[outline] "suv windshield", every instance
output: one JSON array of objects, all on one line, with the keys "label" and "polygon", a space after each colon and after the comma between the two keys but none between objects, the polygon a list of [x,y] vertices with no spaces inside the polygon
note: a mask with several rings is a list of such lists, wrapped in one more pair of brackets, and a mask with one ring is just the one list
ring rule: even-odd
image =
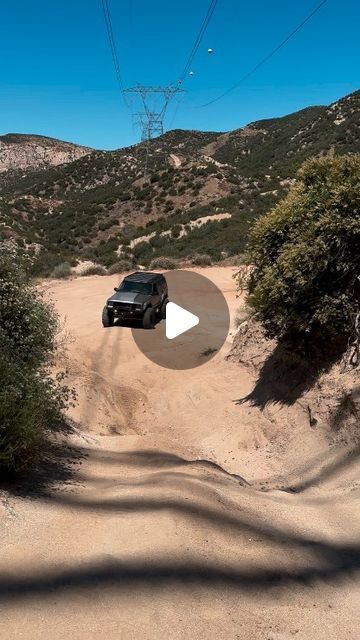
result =
[{"label": "suv windshield", "polygon": [[121,285],[120,288],[121,291],[133,292],[134,293],[149,294],[149,296],[152,292],[152,284],[150,283],[139,283],[125,280]]}]

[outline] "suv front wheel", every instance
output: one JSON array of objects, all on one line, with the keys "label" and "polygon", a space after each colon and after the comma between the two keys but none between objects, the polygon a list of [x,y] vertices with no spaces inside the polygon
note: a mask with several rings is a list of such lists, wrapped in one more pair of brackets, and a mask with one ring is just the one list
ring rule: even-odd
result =
[{"label": "suv front wheel", "polygon": [[109,311],[107,307],[104,307],[102,314],[102,321],[103,327],[109,327],[113,325],[114,321],[113,314],[110,312]]},{"label": "suv front wheel", "polygon": [[143,318],[143,328],[146,329],[150,329],[154,327],[155,323],[155,315],[154,311],[152,307],[148,307],[145,312]]}]

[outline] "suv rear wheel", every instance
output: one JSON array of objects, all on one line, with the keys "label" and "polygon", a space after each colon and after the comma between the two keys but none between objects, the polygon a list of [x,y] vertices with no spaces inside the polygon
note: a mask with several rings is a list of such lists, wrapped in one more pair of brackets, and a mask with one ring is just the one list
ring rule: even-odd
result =
[{"label": "suv rear wheel", "polygon": [[110,312],[109,311],[107,307],[104,307],[102,314],[102,321],[103,327],[109,327],[113,325],[114,321],[113,314]]},{"label": "suv rear wheel", "polygon": [[150,329],[154,327],[155,323],[155,315],[154,311],[152,307],[148,307],[145,312],[143,318],[143,328],[146,329]]}]

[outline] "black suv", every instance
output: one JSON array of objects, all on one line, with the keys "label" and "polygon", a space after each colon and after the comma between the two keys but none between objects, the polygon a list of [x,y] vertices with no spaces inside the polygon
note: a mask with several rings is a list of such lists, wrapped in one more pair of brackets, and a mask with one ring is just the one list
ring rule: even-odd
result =
[{"label": "black suv", "polygon": [[120,286],[114,289],[115,294],[108,299],[102,313],[102,322],[104,327],[112,326],[116,318],[121,325],[121,321],[138,320],[142,320],[142,325],[144,329],[151,329],[155,324],[157,319],[164,319],[166,316],[166,305],[168,301],[168,287],[164,276],[158,273],[144,272],[136,272],[125,277]]}]

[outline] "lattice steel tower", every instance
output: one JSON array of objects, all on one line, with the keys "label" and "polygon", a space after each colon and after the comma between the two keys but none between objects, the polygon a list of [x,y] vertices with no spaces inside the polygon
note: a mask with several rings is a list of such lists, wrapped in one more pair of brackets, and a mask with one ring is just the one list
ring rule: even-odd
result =
[{"label": "lattice steel tower", "polygon": [[[143,142],[163,134],[164,130],[164,120],[167,108],[171,100],[179,93],[185,93],[182,88],[175,86],[151,86],[137,85],[137,86],[125,89],[124,93],[137,95],[141,100],[144,111],[135,113],[135,123],[141,127],[141,135]],[[161,99],[160,105],[155,110],[150,104],[151,99]]]}]

